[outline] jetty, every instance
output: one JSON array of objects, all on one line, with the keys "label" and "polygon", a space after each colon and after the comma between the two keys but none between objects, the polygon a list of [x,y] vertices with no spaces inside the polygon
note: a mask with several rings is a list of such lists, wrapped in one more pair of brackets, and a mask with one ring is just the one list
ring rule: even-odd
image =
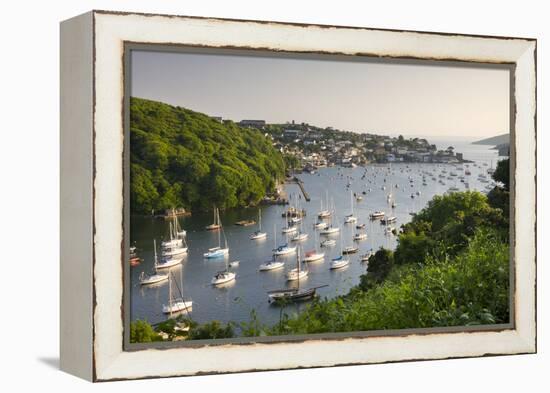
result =
[{"label": "jetty", "polygon": [[292,179],[292,181],[296,183],[299,187],[303,195],[305,200],[309,203],[311,199],[304,186],[303,181],[298,178],[299,177],[294,176]]}]

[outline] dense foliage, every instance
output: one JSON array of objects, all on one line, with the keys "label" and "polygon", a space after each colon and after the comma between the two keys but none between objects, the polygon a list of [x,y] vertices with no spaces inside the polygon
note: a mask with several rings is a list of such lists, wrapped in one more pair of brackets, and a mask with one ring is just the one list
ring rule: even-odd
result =
[{"label": "dense foliage", "polygon": [[233,327],[231,323],[223,324],[215,319],[214,321],[209,322],[201,325],[196,323],[191,323],[191,327],[189,331],[189,339],[216,339],[229,338],[234,337],[234,332]]},{"label": "dense foliage", "polygon": [[493,177],[495,181],[499,182],[503,186],[496,186],[489,192],[488,197],[489,203],[493,206],[502,210],[504,218],[508,219],[510,212],[510,174],[509,159],[499,161]]},{"label": "dense foliage", "polygon": [[363,290],[367,290],[384,281],[391,271],[394,264],[394,254],[391,250],[380,248],[374,255],[370,257],[367,270],[367,274],[362,275],[360,281],[359,288]]},{"label": "dense foliage", "polygon": [[149,213],[153,210],[157,210],[182,207],[187,209],[210,210],[214,204],[223,209],[257,204],[266,194],[275,188],[277,180],[283,178],[285,166],[282,155],[272,145],[270,139],[265,137],[259,130],[239,127],[233,122],[220,122],[204,114],[158,102],[137,98],[131,98],[130,113],[131,167],[130,171],[131,209],[137,213]]},{"label": "dense foliage", "polygon": [[152,326],[148,322],[141,320],[137,320],[130,323],[130,343],[145,343],[162,340],[158,333],[156,333]]},{"label": "dense foliage", "polygon": [[479,192],[475,191],[449,193],[451,194],[436,196],[429,202],[427,207],[414,216],[411,222],[403,225],[399,238],[399,242],[395,252],[395,263],[399,265],[424,262],[428,256],[438,256],[442,255],[453,256],[464,248],[474,234],[477,228],[486,226],[492,228],[496,228],[504,242],[508,237],[508,224],[500,209],[491,206],[487,197]]}]

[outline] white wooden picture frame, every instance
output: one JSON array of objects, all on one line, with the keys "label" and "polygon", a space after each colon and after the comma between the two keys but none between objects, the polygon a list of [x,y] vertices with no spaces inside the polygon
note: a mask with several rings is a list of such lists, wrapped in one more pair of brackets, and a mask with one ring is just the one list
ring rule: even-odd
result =
[{"label": "white wooden picture frame", "polygon": [[[94,11],[62,22],[61,30],[61,369],[91,381],[99,381],[330,366],[510,354],[533,353],[536,347],[536,40],[530,39],[311,25]],[[435,331],[430,329],[395,332],[376,332],[365,336],[303,337],[278,341],[238,342],[206,345],[129,348],[125,346],[124,285],[124,178],[124,153],[125,45],[134,43],[154,45],[244,49],[283,52],[476,63],[505,64],[512,69],[513,126],[511,149],[513,160],[512,215],[514,307],[512,324],[501,329]]]}]

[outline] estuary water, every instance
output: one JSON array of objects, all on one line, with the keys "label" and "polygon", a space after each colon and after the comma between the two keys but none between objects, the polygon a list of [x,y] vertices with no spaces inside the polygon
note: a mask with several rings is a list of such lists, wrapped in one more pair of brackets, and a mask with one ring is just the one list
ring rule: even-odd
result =
[{"label": "estuary water", "polygon": [[[360,256],[368,250],[376,250],[381,247],[392,248],[396,247],[396,236],[385,234],[385,227],[378,221],[369,221],[369,214],[378,210],[397,217],[396,228],[409,221],[412,213],[420,211],[434,195],[443,194],[452,186],[462,191],[467,187],[460,179],[462,175],[470,190],[484,191],[490,185],[478,178],[479,173],[487,175],[487,169],[497,164],[497,152],[489,146],[470,145],[464,142],[448,143],[463,153],[465,159],[474,160],[475,164],[454,165],[397,163],[351,168],[332,167],[319,169],[315,174],[298,174],[311,198],[307,203],[296,184],[286,184],[285,189],[292,203],[308,212],[301,225],[302,231],[310,234],[307,240],[296,244],[304,251],[316,249],[325,252],[324,260],[308,264],[309,276],[299,282],[301,287],[326,286],[318,290],[319,296],[330,298],[347,293],[350,288],[358,284],[360,276],[366,272],[366,264],[360,262]],[[280,258],[286,262],[283,269],[267,272],[258,272],[259,265],[272,258],[272,248],[290,241],[281,231],[287,221],[281,216],[287,206],[261,206],[262,231],[267,232],[267,240],[249,240],[250,234],[258,229],[258,225],[243,227],[234,225],[236,221],[249,219],[258,221],[259,208],[236,209],[220,213],[230,251],[227,259],[204,259],[203,254],[211,247],[218,246],[218,232],[210,232],[203,229],[213,221],[212,213],[198,214],[179,218],[180,227],[187,231],[188,254],[181,265],[169,269],[182,292],[184,299],[193,301],[193,308],[189,316],[201,324],[212,320],[240,322],[249,321],[253,309],[262,323],[275,324],[279,320],[280,308],[268,303],[267,291],[289,287],[285,273],[296,266],[296,254]],[[131,216],[131,243],[137,247],[139,256],[143,259],[140,265],[131,268],[131,320],[142,319],[155,324],[168,318],[162,313],[162,305],[168,303],[168,283],[142,287],[139,283],[139,275],[143,271],[149,274],[153,272],[153,238],[159,245],[161,240],[168,238],[169,222],[149,217]],[[333,237],[337,244],[328,248],[321,248],[320,243],[325,237],[319,235],[313,224],[318,221],[317,212],[327,207],[327,200],[334,210],[333,223],[341,228],[340,234]],[[236,280],[223,286],[215,287],[209,284],[215,273],[225,269],[227,261],[240,261],[239,266],[233,269],[236,274]],[[348,256],[351,262],[345,269],[329,270],[330,259],[340,255],[341,247],[356,243],[360,252]],[[358,220],[357,224],[365,223],[368,239],[357,242],[352,240],[356,224],[344,224],[344,217],[353,210]],[[308,302],[286,306],[285,312],[291,314],[305,308]],[[393,209],[386,199],[390,191],[396,205]],[[351,200],[352,192],[362,196],[362,201]],[[438,147],[447,147],[447,142],[438,142]],[[464,175],[467,169],[472,175]],[[450,177],[451,171],[458,175]]]}]

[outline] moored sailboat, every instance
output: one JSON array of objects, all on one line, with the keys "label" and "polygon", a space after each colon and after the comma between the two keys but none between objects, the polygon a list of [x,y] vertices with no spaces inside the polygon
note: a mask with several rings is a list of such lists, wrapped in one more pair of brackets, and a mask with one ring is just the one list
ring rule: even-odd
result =
[{"label": "moored sailboat", "polygon": [[259,226],[258,230],[251,234],[250,237],[251,240],[259,240],[267,238],[267,234],[266,232],[262,232],[261,227],[261,210],[260,208],[258,215],[259,213],[259,218],[258,223],[259,221]]},{"label": "moored sailboat", "polygon": [[169,285],[168,304],[162,306],[162,313],[171,315],[175,313],[183,312],[188,313],[192,311],[192,301],[183,299],[180,290],[180,297],[174,298],[172,291],[172,277],[170,274],[168,279]]},{"label": "moored sailboat", "polygon": [[[218,232],[218,246],[216,247],[210,248],[207,252],[203,254],[204,258],[208,259],[212,259],[216,258],[225,257],[229,254],[229,249],[227,243],[227,239],[223,230],[223,228],[220,222],[220,232]],[[223,234],[224,240],[224,247],[221,246],[221,237],[220,233]]]},{"label": "moored sailboat", "polygon": [[141,272],[140,276],[139,277],[139,281],[141,285],[150,285],[154,284],[168,280],[168,275],[162,274],[158,274],[156,270],[157,261],[156,240],[154,240],[154,258],[155,274],[151,275],[146,275],[145,272]]},{"label": "moored sailboat", "polygon": [[213,223],[205,227],[207,228],[204,229],[211,231],[220,229],[222,225],[221,226],[221,222],[219,214],[219,209],[214,206],[213,219]]},{"label": "moored sailboat", "polygon": [[217,272],[214,276],[211,281],[211,284],[215,286],[217,285],[221,285],[226,283],[234,281],[236,277],[235,273],[229,270],[229,264],[226,263],[226,269],[222,271]]},{"label": "moored sailboat", "polygon": [[350,214],[345,216],[345,218],[344,222],[347,223],[353,223],[357,222],[357,217],[354,216],[353,205],[353,195],[351,189],[350,191],[350,196],[351,208],[351,212]]},{"label": "moored sailboat", "polygon": [[298,250],[297,257],[297,267],[288,271],[286,277],[288,281],[294,281],[298,280],[298,281],[307,277],[308,275],[308,270],[303,270],[301,269],[301,265],[300,250]]}]

